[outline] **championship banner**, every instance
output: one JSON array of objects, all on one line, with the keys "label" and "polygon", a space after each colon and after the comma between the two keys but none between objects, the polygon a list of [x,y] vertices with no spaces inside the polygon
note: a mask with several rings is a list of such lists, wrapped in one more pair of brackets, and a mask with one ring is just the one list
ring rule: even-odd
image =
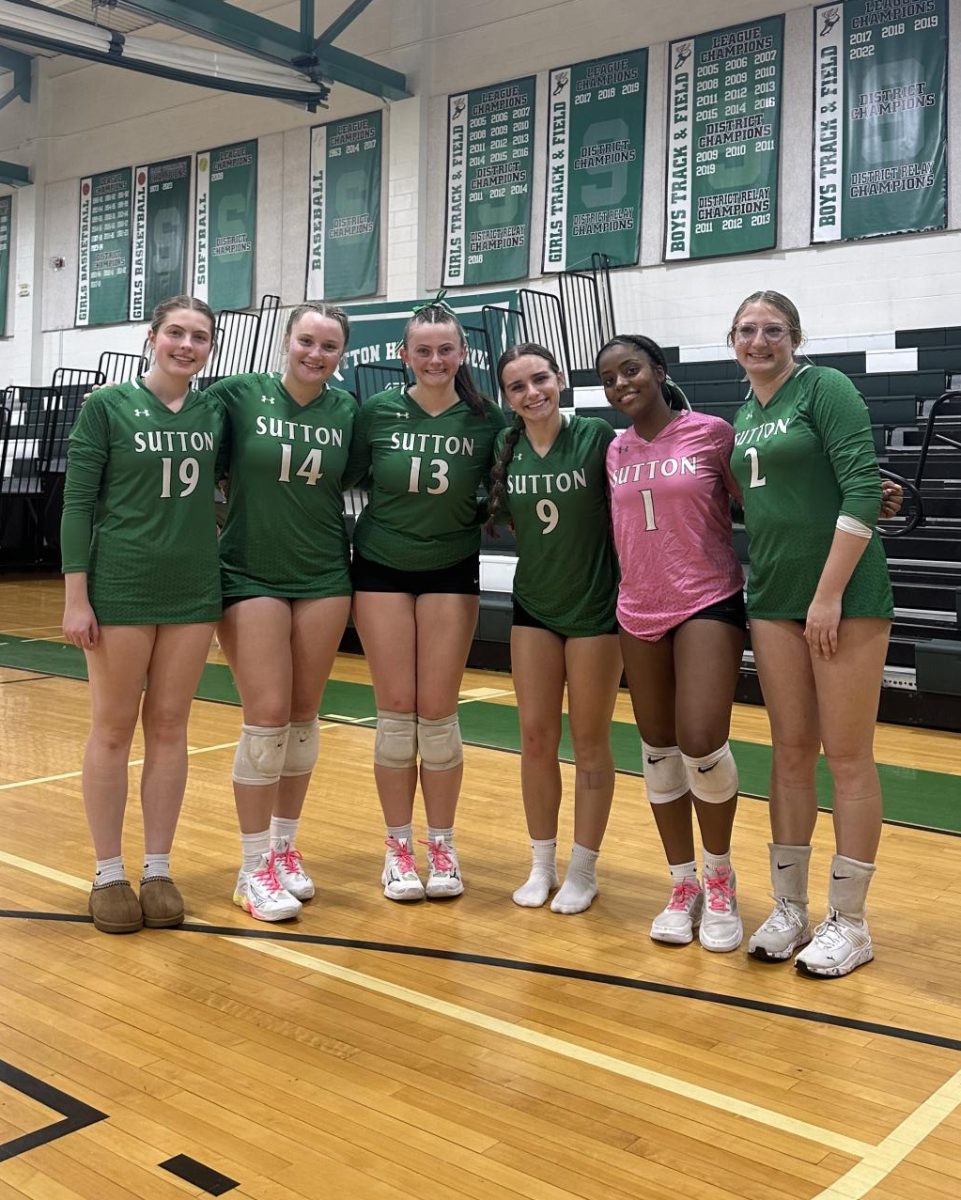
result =
[{"label": "championship banner", "polygon": [[338,300],[374,294],[378,291],[380,244],[380,206],[382,142],[382,113],[379,111],[311,128],[309,240],[306,291],[306,300]]},{"label": "championship banner", "polygon": [[257,164],[257,141],[253,140],[200,152],[197,156],[197,183],[195,203],[195,246],[193,294],[216,310],[249,308],[252,303],[254,250],[256,234]]},{"label": "championship banner", "polygon": [[606,254],[616,266],[637,264],[639,256],[646,99],[647,49],[551,70],[549,84],[548,159],[543,266],[544,273],[591,268],[594,253]]},{"label": "championship banner", "polygon": [[82,178],[80,185],[80,224],[76,326],[91,326],[124,322],[128,319],[128,301],[130,281],[132,168],[127,168]]},{"label": "championship banner", "polygon": [[141,321],[148,318],[160,300],[182,293],[185,285],[191,158],[185,157],[137,167],[134,174],[133,241],[129,315],[130,321]]},{"label": "championship banner", "polygon": [[0,197],[0,337],[7,336],[7,304],[9,281],[9,269],[12,221],[12,196]]},{"label": "championship banner", "polygon": [[946,227],[946,160],[948,0],[848,0],[815,8],[814,191],[812,241],[816,243]]},{"label": "championship banner", "polygon": [[666,202],[666,260],[749,253],[775,247],[777,238],[776,220],[783,49],[783,17],[776,16],[671,43]]},{"label": "championship banner", "polygon": [[449,96],[447,215],[443,282],[445,286],[469,286],[526,277],[529,272],[535,76]]}]

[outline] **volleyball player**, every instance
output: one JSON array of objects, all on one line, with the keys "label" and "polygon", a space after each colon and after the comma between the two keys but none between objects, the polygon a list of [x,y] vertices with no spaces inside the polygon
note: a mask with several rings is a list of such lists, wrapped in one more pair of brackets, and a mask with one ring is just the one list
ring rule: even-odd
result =
[{"label": "volleyball player", "polygon": [[[222,411],[216,398],[190,389],[191,378],[203,369],[213,346],[215,318],[207,305],[184,295],[162,301],[154,311],[148,335],[154,363],[141,379],[100,389],[86,400],[70,435],[61,534],[66,596],[63,630],[67,640],[85,650],[93,716],[83,762],[83,800],[96,856],[96,873],[88,905],[95,927],[106,933],[127,933],[141,928],[174,926],[184,921],[184,902],[170,875],[170,853],[187,782],[187,716],[222,605],[213,504],[216,459],[222,432]],[[144,733],[144,759],[141,783],[145,854],[138,898],[126,876],[121,845],[127,794],[129,751],[139,715]]]},{"label": "volleyball player", "polygon": [[224,606],[219,635],[243,704],[243,726],[233,765],[233,784],[241,832],[242,860],[233,901],[259,920],[274,921],[295,917],[316,889],[296,847],[297,831],[319,747],[318,705],[350,612],[349,553],[343,506],[344,475],[357,407],[352,395],[328,383],[345,351],[350,330],[344,311],[311,301],[292,310],[285,331],[286,364],[282,373],[254,373],[230,377],[211,386],[206,393],[222,401],[228,418],[230,460],[226,516],[220,542]]},{"label": "volleyball player", "polygon": [[540,907],[557,887],[556,846],[562,787],[558,758],[565,684],[567,688],[569,726],[575,757],[574,844],[564,883],[551,902],[551,911],[570,914],[585,911],[597,895],[596,865],[610,810],[615,782],[609,732],[621,671],[615,612],[617,574],[610,535],[604,453],[615,433],[603,419],[561,413],[559,406],[564,381],[554,356],[542,346],[526,343],[507,350],[497,367],[502,393],[515,416],[511,427],[499,435],[490,499],[491,522],[510,520],[516,537],[517,563],[513,587],[512,672],[522,736],[521,759],[522,793],[532,853],[530,877],[512,896],[523,907]]},{"label": "volleyball player", "polygon": [[[487,483],[495,437],[506,422],[499,408],[478,392],[466,363],[467,347],[463,329],[448,305],[436,301],[418,308],[406,325],[400,354],[416,378],[412,387],[391,389],[368,399],[357,419],[349,477],[368,477],[370,500],[356,522],[353,557],[354,619],[371,671],[377,709],[374,774],[385,821],[387,849],[382,877],[385,897],[398,901],[454,897],[464,890],[452,832],[464,768],[457,706],[459,689],[478,615],[480,525],[484,517],[477,490]],[[428,873],[426,887],[416,868],[412,827],[413,802],[419,777],[427,816]]]},{"label": "volleyball player", "polygon": [[[728,466],[734,431],[717,417],[684,409],[683,393],[669,380],[664,352],[650,338],[622,334],[607,342],[595,363],[609,403],[632,422],[606,450],[613,528],[621,572],[617,611],[625,669],[642,746],[646,787],[671,874],[672,890],[668,904],[651,925],[652,939],[681,945],[691,942],[696,928],[702,947],[719,953],[736,949],[743,935],[730,852],[738,789],[737,767],[728,742],[731,712],[743,649],[745,622],[741,569],[732,548],[730,498],[736,489]],[[698,879],[691,808],[696,815],[703,846],[703,883]]]},{"label": "volleyball player", "polygon": [[[750,940],[749,953],[764,961],[786,961],[803,946],[795,961],[800,971],[819,976],[843,976],[874,957],[866,914],[866,895],[874,872],[882,819],[881,789],[873,756],[873,737],[894,604],[882,545],[875,529],[881,490],[867,407],[849,380],[837,371],[796,363],[794,355],[803,338],[795,304],[778,292],[764,291],[751,294],[738,308],[728,338],[752,388],[736,417],[732,469],[742,491],[751,565],[748,598],[752,644],[772,731],[773,759],[770,798],[772,837],[770,863],[776,906]],[[827,918],[812,931],[808,917],[808,870],[817,811],[815,769],[821,744],[833,778],[836,850],[829,875]]]}]

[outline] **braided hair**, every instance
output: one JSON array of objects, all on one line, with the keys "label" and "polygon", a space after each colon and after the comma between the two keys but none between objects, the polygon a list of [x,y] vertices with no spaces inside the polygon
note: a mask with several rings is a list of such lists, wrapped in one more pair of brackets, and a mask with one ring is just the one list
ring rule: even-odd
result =
[{"label": "braided hair", "polygon": [[644,353],[652,364],[663,371],[664,377],[661,383],[661,392],[666,404],[673,410],[683,410],[691,407],[683,390],[670,378],[667,361],[664,352],[658,344],[644,335],[630,334],[619,334],[608,340],[601,348],[595,358],[595,370],[600,374],[599,362],[602,357],[609,349],[615,346],[629,347]]},{"label": "braided hair", "polygon": [[[437,300],[417,308],[405,325],[402,343],[406,349],[412,330],[421,325],[452,325],[456,330],[461,347],[467,349],[467,341],[462,325],[453,310],[443,300]],[[465,360],[459,367],[454,378],[454,387],[456,393],[476,415],[484,415],[490,402],[477,387]]]},{"label": "braided hair", "polygon": [[[506,435],[504,443],[491,470],[488,503],[489,518],[486,527],[487,533],[497,538],[496,521],[498,514],[506,502],[508,469],[521,434],[525,428],[523,418],[516,413]],[[544,360],[557,376],[561,370],[553,354],[547,349],[539,344],[527,342],[508,348],[499,358],[496,369],[497,377],[502,389],[504,368],[512,362],[524,356],[535,356]]]}]

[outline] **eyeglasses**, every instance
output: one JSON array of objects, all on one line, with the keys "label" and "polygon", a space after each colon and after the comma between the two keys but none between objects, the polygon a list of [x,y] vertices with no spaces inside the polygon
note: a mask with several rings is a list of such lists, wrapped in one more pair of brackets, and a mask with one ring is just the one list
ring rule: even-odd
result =
[{"label": "eyeglasses", "polygon": [[781,325],[773,324],[760,326],[753,324],[740,324],[734,328],[734,336],[736,340],[746,342],[753,341],[759,332],[768,343],[776,343],[782,340],[789,332],[787,328]]}]

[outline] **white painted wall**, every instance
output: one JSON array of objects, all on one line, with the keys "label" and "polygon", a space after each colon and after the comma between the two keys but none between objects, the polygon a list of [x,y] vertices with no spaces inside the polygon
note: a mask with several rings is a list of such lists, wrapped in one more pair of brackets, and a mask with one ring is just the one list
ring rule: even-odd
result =
[{"label": "white painted wall", "polygon": [[[754,0],[731,0],[721,8],[710,0],[671,5],[643,0],[441,0],[376,0],[337,43],[406,73],[415,97],[391,105],[386,113],[381,278],[382,295],[393,300],[425,294],[439,285],[443,241],[447,94],[537,72],[538,102],[536,145],[545,143],[547,72],[557,65],[644,45],[650,46],[647,135],[640,266],[614,275],[615,305],[620,328],[648,333],[664,344],[684,346],[685,357],[705,357],[721,344],[738,300],[757,287],[776,287],[795,298],[815,344],[890,345],[893,329],[961,323],[961,203],[956,186],[949,189],[949,231],[811,247],[811,166],[812,8]],[[378,106],[376,98],[335,83],[327,112],[312,115],[276,101],[224,94],[60,56],[36,61],[32,104],[15,101],[0,113],[0,158],[30,165],[36,182],[16,194],[9,337],[0,341],[0,385],[45,381],[56,365],[94,366],[102,349],[137,352],[143,343],[144,325],[74,330],[79,179],[84,174],[190,152],[253,137],[259,138],[257,293],[276,292],[287,305],[303,298],[307,229],[308,130],[319,121],[362,114]],[[787,13],[778,250],[749,257],[665,264],[662,260],[668,40],[780,11]],[[961,172],[961,90],[949,90],[949,182]],[[544,160],[538,159],[534,182],[532,268],[535,286],[539,280]],[[264,17],[295,23],[297,5],[258,4]],[[950,77],[961,78],[961,35],[951,47]],[[154,26],[141,32],[170,39],[172,58],[181,35]],[[343,6],[319,0],[318,27]],[[961,31],[961,0],[951,0],[951,29]],[[54,255],[67,260],[62,271],[50,266]]]}]

